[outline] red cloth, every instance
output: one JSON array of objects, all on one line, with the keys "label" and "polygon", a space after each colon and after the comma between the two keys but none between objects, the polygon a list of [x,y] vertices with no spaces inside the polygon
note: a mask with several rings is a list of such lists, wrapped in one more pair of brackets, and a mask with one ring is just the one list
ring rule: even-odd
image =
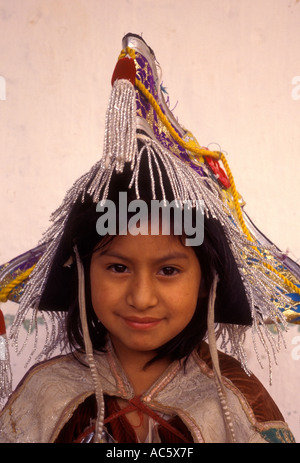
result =
[{"label": "red cloth", "polygon": [[[94,430],[94,425],[90,422],[96,418],[96,402],[94,396],[90,396],[78,407],[72,417],[62,430],[56,440],[56,443],[65,443],[80,442],[82,438]],[[105,396],[105,408],[106,412],[105,417],[106,427],[108,432],[114,439],[117,443],[137,443],[138,441],[134,428],[129,422],[126,416],[120,408],[115,397]],[[176,416],[164,424],[159,424],[158,430],[162,443],[192,443],[193,440],[189,431],[180,419]],[[148,413],[152,415],[151,410],[145,406],[144,413],[148,409]],[[111,419],[112,415],[117,415],[115,418]],[[161,419],[161,423],[165,421]],[[178,434],[182,434],[181,438]]]}]

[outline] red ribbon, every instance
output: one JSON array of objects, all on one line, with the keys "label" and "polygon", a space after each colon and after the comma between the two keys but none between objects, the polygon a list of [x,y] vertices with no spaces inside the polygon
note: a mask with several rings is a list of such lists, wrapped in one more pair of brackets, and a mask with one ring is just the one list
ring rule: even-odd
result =
[{"label": "red ribbon", "polygon": [[0,308],[0,336],[6,334],[6,329],[4,317],[2,312]]}]

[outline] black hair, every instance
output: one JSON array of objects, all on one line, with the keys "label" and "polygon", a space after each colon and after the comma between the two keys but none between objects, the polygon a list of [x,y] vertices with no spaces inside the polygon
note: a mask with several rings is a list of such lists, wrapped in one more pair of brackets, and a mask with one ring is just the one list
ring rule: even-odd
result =
[{"label": "black hair", "polygon": [[[227,323],[250,324],[251,320],[246,298],[240,276],[221,226],[216,219],[205,219],[204,224],[204,240],[202,244],[193,248],[202,269],[202,281],[201,286],[203,295],[199,294],[193,317],[186,327],[179,334],[162,346],[157,349],[156,354],[151,362],[167,356],[173,360],[186,358],[199,345],[206,335],[207,327],[207,316],[209,291],[213,280],[214,270],[219,275],[220,281],[218,286],[215,307],[215,321],[221,323]],[[107,338],[107,330],[98,319],[94,311],[91,298],[90,273],[90,264],[94,249],[106,245],[108,241],[107,237],[101,239],[95,231],[95,204],[90,211],[86,210],[84,222],[82,215],[79,222],[87,224],[82,234],[82,227],[78,227],[80,235],[84,234],[84,239],[80,236],[75,236],[75,241],[79,249],[85,272],[85,288],[87,317],[91,341],[95,350],[104,351]],[[81,327],[77,294],[74,293],[67,314],[67,331],[68,339],[72,348],[84,349],[84,342]],[[177,237],[184,243],[184,237]],[[77,289],[77,284],[74,284],[72,289]],[[113,235],[109,240],[114,239]]]}]

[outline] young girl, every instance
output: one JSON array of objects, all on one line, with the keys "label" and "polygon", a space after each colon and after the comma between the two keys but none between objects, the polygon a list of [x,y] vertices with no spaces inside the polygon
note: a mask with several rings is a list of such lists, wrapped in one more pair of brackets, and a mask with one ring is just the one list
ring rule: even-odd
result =
[{"label": "young girl", "polygon": [[[106,135],[103,159],[75,183],[53,218],[54,222],[43,242],[44,250],[26,286],[11,337],[16,340],[21,324],[31,306],[34,314],[48,312],[54,322],[42,353],[48,358],[66,336],[69,353],[40,363],[30,371],[9,399],[0,416],[0,442],[107,442],[111,443],[276,442],[293,442],[293,437],[278,408],[261,384],[248,370],[242,344],[244,331],[251,325],[262,341],[271,334],[263,328],[266,317],[277,325],[285,320],[281,310],[287,307],[287,289],[282,283],[276,252],[268,244],[264,251],[254,236],[257,231],[252,227],[252,239],[246,234],[242,211],[231,203],[237,194],[222,169],[216,177],[216,162],[207,164],[187,151],[178,133],[182,132],[165,106],[156,83],[153,53],[139,37],[131,35],[124,38],[124,50],[113,76],[113,89],[106,120]],[[186,243],[190,230],[197,231],[198,200],[203,201],[204,225],[202,245],[192,246]],[[217,351],[216,341],[220,335],[238,359]],[[134,215],[136,204],[147,206],[147,214]],[[153,217],[151,206],[154,201],[161,201],[160,212]],[[191,217],[193,226],[178,231],[178,222],[185,224]],[[170,212],[167,233],[164,228],[163,216],[166,210]],[[107,227],[107,233],[99,234],[99,217]],[[141,85],[141,81],[149,84],[150,97]],[[175,199],[178,206],[170,211],[168,206]],[[120,200],[119,193],[126,193],[126,203]],[[163,107],[163,117],[155,100]],[[277,266],[273,276],[271,262]],[[168,124],[171,119],[175,134]],[[137,225],[133,234],[132,223]],[[194,145],[188,147],[197,152]]]}]

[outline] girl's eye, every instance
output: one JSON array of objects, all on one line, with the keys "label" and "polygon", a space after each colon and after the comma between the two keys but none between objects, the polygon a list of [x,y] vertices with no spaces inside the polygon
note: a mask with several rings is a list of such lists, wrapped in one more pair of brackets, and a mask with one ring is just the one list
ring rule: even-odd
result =
[{"label": "girl's eye", "polygon": [[163,267],[160,271],[159,273],[165,276],[173,276],[179,273],[179,270],[176,268],[170,266],[168,267]]},{"label": "girl's eye", "polygon": [[109,266],[108,269],[111,270],[116,273],[124,273],[127,269],[128,268],[124,265],[120,264],[113,264]]}]

